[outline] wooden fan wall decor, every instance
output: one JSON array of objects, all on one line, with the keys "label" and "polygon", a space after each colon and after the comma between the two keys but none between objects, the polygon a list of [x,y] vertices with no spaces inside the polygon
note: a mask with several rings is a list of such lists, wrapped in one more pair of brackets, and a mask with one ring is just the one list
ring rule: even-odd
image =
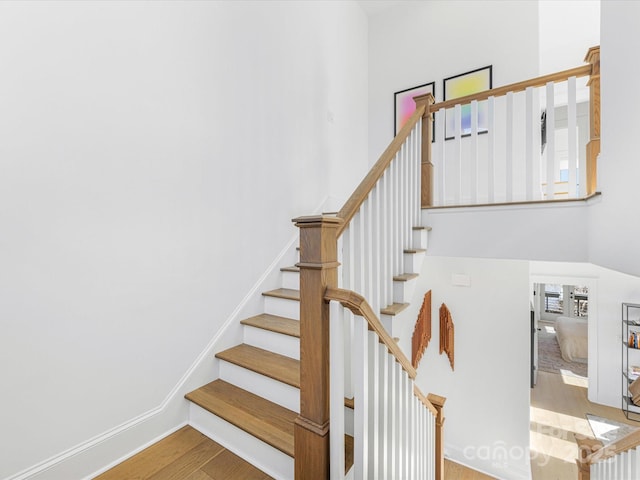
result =
[{"label": "wooden fan wall decor", "polygon": [[452,370],[454,370],[454,326],[451,314],[447,306],[443,303],[439,309],[440,325],[440,355],[445,351],[449,359]]},{"label": "wooden fan wall decor", "polygon": [[431,339],[432,332],[431,329],[431,289],[425,293],[423,301],[414,329],[412,337],[412,366],[416,369]]}]

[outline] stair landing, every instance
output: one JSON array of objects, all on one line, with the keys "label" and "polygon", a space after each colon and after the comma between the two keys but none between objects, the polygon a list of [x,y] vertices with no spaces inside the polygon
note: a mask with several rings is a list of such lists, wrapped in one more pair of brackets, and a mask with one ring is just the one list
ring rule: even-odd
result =
[{"label": "stair landing", "polygon": [[201,433],[187,425],[153,445],[95,478],[95,480],[206,480],[266,480],[272,478]]}]

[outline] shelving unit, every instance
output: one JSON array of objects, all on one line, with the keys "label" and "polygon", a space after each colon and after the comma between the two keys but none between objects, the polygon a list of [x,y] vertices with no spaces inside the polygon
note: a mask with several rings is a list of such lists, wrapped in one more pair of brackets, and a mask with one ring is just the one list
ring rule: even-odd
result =
[{"label": "shelving unit", "polygon": [[[628,419],[636,421],[640,421],[640,406],[633,404],[629,391],[629,386],[636,378],[640,377],[640,304],[622,303],[622,342],[623,346],[622,351],[622,409]],[[636,375],[632,374],[633,367],[638,367],[638,371]]]}]

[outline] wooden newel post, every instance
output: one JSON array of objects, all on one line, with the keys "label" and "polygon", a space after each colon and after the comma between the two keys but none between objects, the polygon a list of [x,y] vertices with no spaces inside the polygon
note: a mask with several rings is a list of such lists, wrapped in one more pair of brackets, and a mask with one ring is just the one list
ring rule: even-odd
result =
[{"label": "wooden newel post", "polygon": [[432,150],[433,114],[430,110],[435,100],[431,92],[414,98],[417,108],[425,104],[425,111],[422,122],[421,169],[421,204],[422,208],[433,206],[434,174],[433,176]]},{"label": "wooden newel post", "polygon": [[443,427],[445,419],[443,412],[443,408],[446,401],[445,397],[440,396],[433,394],[429,394],[427,398],[435,408],[437,410],[435,440],[435,480],[444,480],[444,448]]},{"label": "wooden newel post", "polygon": [[590,89],[590,139],[587,145],[586,157],[587,165],[587,195],[595,193],[597,188],[597,158],[600,152],[600,46],[589,48],[584,61],[592,65],[591,75],[587,84]]},{"label": "wooden newel post", "polygon": [[596,451],[603,448],[603,443],[595,439],[578,434],[574,435],[578,446],[578,457],[576,461],[578,469],[578,480],[590,480],[590,464],[589,457]]},{"label": "wooden newel post", "polygon": [[300,261],[298,265],[300,269],[300,414],[296,419],[294,432],[295,472],[295,480],[329,479],[329,379],[329,304],[324,299],[325,291],[328,286],[337,286],[337,230],[343,221],[337,217],[312,216],[297,218],[293,220],[300,229]]}]

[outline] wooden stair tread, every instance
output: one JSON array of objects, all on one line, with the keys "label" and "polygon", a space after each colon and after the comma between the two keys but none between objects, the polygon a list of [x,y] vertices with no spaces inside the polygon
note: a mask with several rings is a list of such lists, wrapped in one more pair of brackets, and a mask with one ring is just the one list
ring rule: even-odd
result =
[{"label": "wooden stair tread", "polygon": [[203,408],[279,450],[289,456],[294,457],[294,422],[298,414],[254,394],[219,379],[187,394],[186,398]]},{"label": "wooden stair tread", "polygon": [[286,267],[283,267],[279,270],[283,272],[288,272],[299,273],[300,271],[299,267],[295,266],[290,266]]},{"label": "wooden stair tread", "polygon": [[351,409],[354,409],[354,398],[349,398],[345,397],[344,402],[344,406]]},{"label": "wooden stair tread", "polygon": [[381,314],[389,315],[393,316],[398,314],[408,307],[410,305],[407,303],[394,303],[380,310]]},{"label": "wooden stair tread", "polygon": [[405,282],[413,279],[419,277],[419,274],[415,273],[406,273],[392,277],[394,281]]},{"label": "wooden stair tread", "polygon": [[243,320],[239,323],[246,325],[282,334],[299,338],[300,334],[300,322],[296,320],[271,314],[264,313]]},{"label": "wooden stair tread", "polygon": [[432,229],[432,227],[428,226],[415,226],[411,228],[416,231],[421,230],[431,231]]},{"label": "wooden stair tread", "polygon": [[345,442],[344,446],[345,452],[345,474],[351,469],[354,463],[354,437],[348,436],[350,435],[345,434]]},{"label": "wooden stair tread", "polygon": [[299,290],[283,288],[279,288],[277,289],[261,293],[263,296],[267,296],[286,299],[300,301],[300,294]]},{"label": "wooden stair tread", "polygon": [[423,253],[426,252],[426,249],[406,249],[405,248],[404,253],[409,254]]},{"label": "wooden stair tread", "polygon": [[241,344],[216,354],[216,358],[229,362],[297,388],[300,388],[300,361],[259,348],[244,344]]}]

